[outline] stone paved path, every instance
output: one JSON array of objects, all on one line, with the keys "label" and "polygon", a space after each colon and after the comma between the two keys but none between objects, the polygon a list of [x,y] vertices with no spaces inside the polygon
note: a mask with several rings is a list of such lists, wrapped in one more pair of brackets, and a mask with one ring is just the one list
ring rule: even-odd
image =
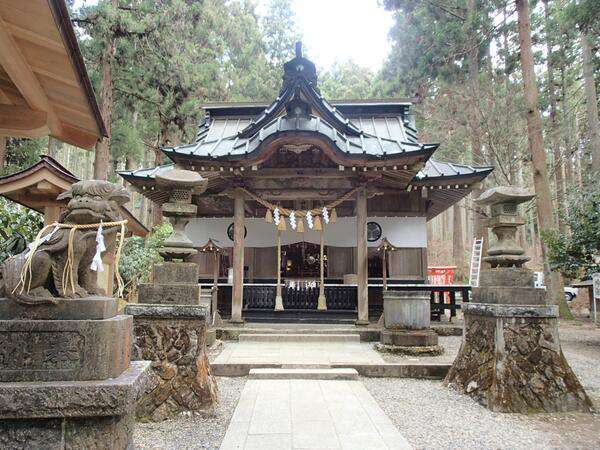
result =
[{"label": "stone paved path", "polygon": [[212,363],[219,364],[242,364],[247,363],[260,364],[303,365],[301,364],[312,365],[347,364],[385,364],[380,354],[375,351],[372,343],[354,342],[309,342],[276,342],[236,342],[228,343],[224,350]]},{"label": "stone paved path", "polygon": [[360,381],[306,380],[248,380],[245,386],[220,450],[243,449],[277,450],[294,449],[313,449],[317,448],[366,450],[371,449],[411,449],[410,445],[382,410]]}]

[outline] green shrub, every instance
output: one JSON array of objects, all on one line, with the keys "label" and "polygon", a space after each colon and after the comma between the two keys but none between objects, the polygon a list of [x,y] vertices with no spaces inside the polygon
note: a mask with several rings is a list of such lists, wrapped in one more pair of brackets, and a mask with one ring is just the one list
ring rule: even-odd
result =
[{"label": "green shrub", "polygon": [[595,273],[600,272],[600,182],[586,189],[570,193],[568,203],[569,207],[567,213],[562,216],[570,231],[566,233],[552,232],[544,232],[542,236],[548,247],[551,268],[559,270],[565,277],[572,278],[588,277]]},{"label": "green shrub", "polygon": [[34,239],[43,226],[43,216],[35,211],[24,207],[2,197],[0,197],[0,263],[11,256],[22,252]]},{"label": "green shrub", "polygon": [[164,241],[172,233],[172,226],[167,222],[164,222],[154,227],[147,238],[133,236],[125,239],[123,246],[119,268],[119,272],[124,282],[125,288],[125,295],[128,295],[137,290],[137,284],[147,281],[150,275],[153,263],[162,261],[162,258],[158,252]]}]

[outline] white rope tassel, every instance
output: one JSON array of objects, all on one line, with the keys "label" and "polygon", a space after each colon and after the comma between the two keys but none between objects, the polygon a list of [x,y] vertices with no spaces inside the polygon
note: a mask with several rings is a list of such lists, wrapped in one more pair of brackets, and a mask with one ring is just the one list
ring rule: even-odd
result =
[{"label": "white rope tassel", "polygon": [[326,207],[323,207],[322,211],[322,215],[323,219],[327,225],[328,224],[330,220],[329,213]]},{"label": "white rope tassel", "polygon": [[291,211],[289,218],[291,228],[294,230],[296,230],[297,224],[296,220],[295,213],[294,211]]},{"label": "white rope tassel", "polygon": [[310,209],[308,212],[307,210],[306,217],[307,224],[309,228],[309,229],[313,229],[313,219]]},{"label": "white rope tassel", "polygon": [[276,207],[273,213],[273,221],[276,227],[277,226],[278,226],[280,222],[280,212],[278,207]]},{"label": "white rope tassel", "polygon": [[97,246],[96,247],[96,251],[89,269],[99,272],[103,272],[104,268],[102,259],[101,255],[106,249],[103,234],[102,235],[103,229],[101,222],[97,230],[96,239]]}]

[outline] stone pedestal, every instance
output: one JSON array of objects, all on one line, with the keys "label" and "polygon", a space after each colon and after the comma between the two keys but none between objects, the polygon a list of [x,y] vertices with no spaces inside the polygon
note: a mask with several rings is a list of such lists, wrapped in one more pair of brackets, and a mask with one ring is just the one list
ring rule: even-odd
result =
[{"label": "stone pedestal", "polygon": [[130,304],[125,309],[126,313],[134,316],[134,359],[152,360],[153,377],[143,393],[137,407],[137,417],[142,420],[160,421],[177,415],[185,411],[196,411],[206,409],[217,401],[217,388],[216,383],[210,371],[205,342],[207,307],[190,305]]},{"label": "stone pedestal", "polygon": [[4,320],[0,320],[0,448],[51,449],[73,448],[78,449],[102,448],[123,449],[131,447],[135,405],[139,393],[147,382],[149,363],[142,361],[130,364],[131,335],[133,322],[131,316],[117,315],[117,300],[109,298],[94,297],[76,300],[57,299],[57,305],[22,305],[10,299],[0,298],[0,312]]},{"label": "stone pedestal", "polygon": [[517,227],[525,222],[518,214],[517,205],[536,197],[529,192],[517,187],[496,187],[485,191],[476,203],[490,206],[491,217],[487,223],[498,238],[484,259],[493,267],[481,272],[479,286],[473,288],[471,304],[463,304],[464,322],[463,341],[458,355],[445,380],[445,384],[471,396],[493,411],[526,413],[537,412],[590,411],[592,405],[576,376],[569,366],[561,350],[558,333],[558,307],[547,303],[545,290],[534,288],[532,271],[521,266],[529,259],[516,240]]},{"label": "stone pedestal", "polygon": [[384,291],[383,297],[384,309],[384,327],[381,332],[380,344],[375,347],[379,350],[385,352],[414,354],[440,354],[444,351],[438,344],[438,335],[430,329],[430,298],[426,292],[414,291]]},{"label": "stone pedestal", "polygon": [[472,303],[463,305],[465,327],[462,347],[444,382],[471,396],[493,411],[527,413],[538,412],[590,411],[591,403],[576,376],[570,368],[561,351],[558,334],[557,307],[542,305],[513,305]]},{"label": "stone pedestal", "polygon": [[153,268],[153,283],[141,283],[138,288],[138,303],[156,304],[187,305],[199,305],[200,301],[200,287],[198,283],[198,267],[196,263],[178,262],[164,262],[155,264]]}]

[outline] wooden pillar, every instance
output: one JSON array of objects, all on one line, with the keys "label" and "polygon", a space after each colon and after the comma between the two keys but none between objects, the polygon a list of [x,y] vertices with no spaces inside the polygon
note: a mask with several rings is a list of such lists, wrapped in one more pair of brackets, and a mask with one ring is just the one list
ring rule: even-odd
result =
[{"label": "wooden pillar", "polygon": [[231,322],[235,323],[239,323],[243,322],[242,317],[243,291],[244,263],[244,229],[245,231],[244,218],[245,210],[243,193],[240,189],[236,189],[234,196],[234,236],[233,259],[233,277],[232,300],[232,305]]},{"label": "wooden pillar", "polygon": [[44,225],[48,225],[58,221],[60,214],[61,207],[57,205],[50,205],[44,207]]},{"label": "wooden pillar", "polygon": [[366,325],[369,323],[368,318],[368,266],[367,240],[367,204],[366,187],[363,187],[357,191],[356,200],[356,214],[357,236],[357,292],[358,316],[357,325]]}]

